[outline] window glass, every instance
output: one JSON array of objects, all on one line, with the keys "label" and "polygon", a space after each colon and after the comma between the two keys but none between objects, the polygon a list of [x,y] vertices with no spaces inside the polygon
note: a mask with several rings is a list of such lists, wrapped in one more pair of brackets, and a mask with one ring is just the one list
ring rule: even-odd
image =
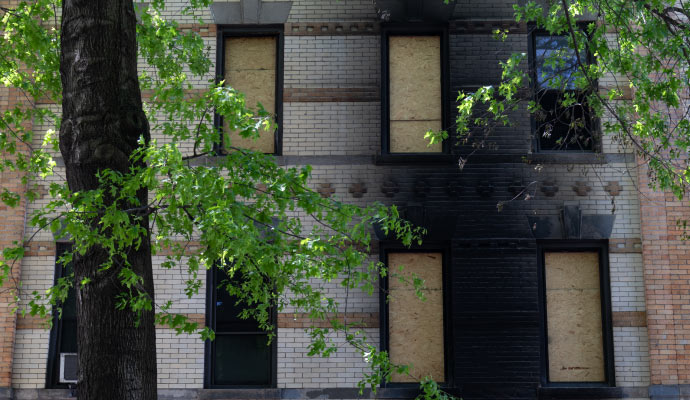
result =
[{"label": "window glass", "polygon": [[223,278],[216,286],[215,291],[216,295],[215,308],[215,317],[216,329],[220,331],[251,331],[255,332],[260,331],[258,322],[251,318],[247,319],[240,318],[239,315],[245,307],[243,304],[236,304],[236,299],[228,293],[225,286],[238,283],[238,279],[228,279],[224,271],[218,271],[217,274]]},{"label": "window glass", "polygon": [[[540,89],[575,89],[575,73],[578,68],[578,63],[575,51],[568,46],[568,36],[535,35],[535,45],[537,84]],[[582,56],[583,62],[586,62],[586,57]]]},{"label": "window glass", "polygon": [[[535,92],[537,108],[533,115],[536,123],[536,131],[538,147],[540,151],[590,151],[594,150],[592,111],[587,103],[587,93],[577,89],[575,84],[580,74],[577,72],[579,68],[576,52],[568,46],[568,36],[563,36],[536,34],[534,38],[534,57],[536,92]],[[580,53],[580,60],[587,62],[586,54]]]},{"label": "window glass", "polygon": [[215,330],[216,338],[210,344],[210,374],[210,386],[268,386],[272,384],[273,364],[273,348],[275,341],[268,345],[268,334],[260,328],[258,322],[251,318],[243,319],[238,316],[246,306],[242,304],[236,304],[236,299],[227,293],[226,286],[230,284],[237,284],[240,278],[236,277],[228,278],[224,270],[214,268],[210,274],[212,278],[210,285],[213,289],[211,299],[211,328]]},{"label": "window glass", "polygon": [[[64,302],[61,306],[62,312],[61,318],[57,318],[57,309],[54,309],[55,315],[52,328],[47,371],[48,372],[47,387],[64,387],[68,384],[65,382],[60,382],[61,370],[61,355],[66,353],[71,354],[77,353],[77,317],[75,288],[71,287]],[[73,267],[71,263],[64,267],[56,262],[55,271],[55,279],[73,275]],[[71,248],[71,244],[63,243],[56,243],[56,260]],[[76,379],[73,373],[75,371],[70,371],[63,375],[69,380]],[[69,366],[75,359],[72,357],[66,361]]]},{"label": "window glass", "polygon": [[[68,296],[62,307],[62,320],[60,324],[61,329],[60,338],[60,350],[64,353],[77,353],[77,328],[76,301],[75,288],[70,288]],[[70,266],[67,275],[71,274],[71,264]]]},{"label": "window glass", "polygon": [[270,382],[271,347],[267,344],[267,334],[226,334],[218,333],[215,340],[214,377],[215,385],[265,385]]}]

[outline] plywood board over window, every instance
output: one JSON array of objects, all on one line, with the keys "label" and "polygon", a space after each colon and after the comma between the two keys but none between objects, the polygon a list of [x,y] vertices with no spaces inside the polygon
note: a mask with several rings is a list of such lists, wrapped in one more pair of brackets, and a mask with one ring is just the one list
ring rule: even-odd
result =
[{"label": "plywood board over window", "polygon": [[428,140],[424,139],[424,133],[429,130],[442,130],[441,47],[441,38],[437,36],[389,36],[389,117],[390,121],[389,134],[390,141],[389,145],[391,153],[437,153],[442,151],[441,142],[428,147]]},{"label": "plywood board over window", "polygon": [[[247,106],[254,109],[259,102],[268,113],[275,114],[276,74],[276,53],[277,39],[274,35],[264,37],[234,37],[226,39],[225,44],[224,76],[226,84],[241,92],[245,95]],[[230,142],[232,146],[250,149],[267,153],[275,153],[275,132],[261,130],[259,138],[255,140],[241,137],[236,131],[230,131],[226,124],[225,128],[229,131]]]},{"label": "plywood board over window", "polygon": [[606,378],[605,371],[601,302],[599,252],[544,252],[546,292],[547,326],[548,334],[548,376],[550,382],[604,382]]},{"label": "plywood board over window", "polygon": [[[443,257],[441,253],[407,253],[388,253],[388,263],[391,273],[389,280],[388,329],[389,339],[389,358],[395,364],[411,364],[411,377],[397,374],[393,376],[392,382],[415,382],[427,375],[438,381],[444,381],[445,376],[444,357],[443,312],[443,297],[442,274]],[[411,281],[413,274],[425,281],[424,295],[427,301],[422,301],[417,297],[413,286],[400,281],[394,274],[405,276],[407,281]],[[403,273],[398,270],[398,266],[404,266]]]}]

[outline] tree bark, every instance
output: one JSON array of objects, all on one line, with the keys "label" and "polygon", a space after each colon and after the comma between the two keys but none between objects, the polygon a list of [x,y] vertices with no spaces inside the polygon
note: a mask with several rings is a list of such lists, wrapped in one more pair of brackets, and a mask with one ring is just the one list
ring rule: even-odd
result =
[{"label": "tree bark", "polygon": [[[136,20],[132,0],[63,0],[60,70],[63,88],[62,123],[60,130],[60,149],[65,162],[68,185],[72,192],[98,189],[97,171],[105,169],[127,172],[130,167],[129,155],[136,149],[139,136],[150,139],[148,123],[143,111],[137,73]],[[91,283],[77,289],[78,335],[79,361],[80,367],[78,389],[80,399],[106,400],[111,399],[157,399],[154,315],[152,311],[142,313],[139,326],[135,326],[136,315],[128,310],[118,311],[115,306],[117,295],[124,291],[117,277],[121,263],[108,270],[98,272],[108,255],[102,248],[95,247],[82,256],[76,255],[73,262],[76,283],[88,278]],[[143,289],[153,298],[153,281],[149,239],[145,238],[138,249],[130,248],[128,259],[131,268],[144,279]],[[146,204],[147,192],[143,190],[137,194],[141,203]],[[148,219],[140,222],[148,230]],[[91,222],[95,227],[99,220],[95,217]]]}]

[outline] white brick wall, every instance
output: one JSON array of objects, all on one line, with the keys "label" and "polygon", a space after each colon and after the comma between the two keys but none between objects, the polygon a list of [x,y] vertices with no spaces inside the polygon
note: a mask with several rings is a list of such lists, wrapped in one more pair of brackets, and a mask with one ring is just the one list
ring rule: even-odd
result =
[{"label": "white brick wall", "polygon": [[28,302],[33,297],[31,293],[35,291],[42,294],[53,285],[54,280],[55,262],[55,258],[51,256],[27,256],[21,262],[21,281],[22,285],[20,288],[20,310],[28,310]]},{"label": "white brick wall", "polygon": [[199,277],[203,283],[198,293],[189,299],[184,291],[186,286],[185,282],[192,277],[186,271],[185,259],[178,267],[168,269],[162,268],[161,264],[165,259],[165,257],[159,256],[153,256],[153,262],[154,284],[155,296],[157,305],[161,305],[170,300],[174,302],[169,312],[174,313],[197,314],[205,314],[206,294],[205,290],[206,278],[206,270],[202,269],[199,273]]},{"label": "white brick wall", "polygon": [[165,1],[165,9],[161,14],[162,17],[166,19],[173,19],[182,24],[186,24],[195,23],[196,21],[195,17],[200,17],[206,23],[213,23],[213,20],[210,8],[195,10],[191,15],[182,15],[183,8],[190,6],[189,2],[179,0]]},{"label": "white brick wall", "polygon": [[[206,54],[214,64],[206,75],[200,77],[193,75],[187,67],[183,68],[183,73],[185,73],[187,79],[186,83],[191,84],[193,89],[201,89],[209,87],[209,81],[214,81],[216,74],[215,66],[216,54],[216,36],[211,37],[203,37],[204,47],[206,50]],[[146,64],[144,60],[140,58],[138,62],[138,70],[140,74],[146,72],[150,77],[155,77],[155,69],[147,64]],[[181,20],[177,22],[184,23]]]},{"label": "white brick wall", "polygon": [[287,22],[305,22],[312,21],[316,22],[339,21],[367,21],[374,20],[376,16],[374,5],[370,0],[350,0],[332,1],[310,0],[297,0],[293,2],[291,11]]},{"label": "white brick wall", "polygon": [[616,382],[616,386],[646,386],[650,384],[650,378],[647,327],[614,327],[614,351]]},{"label": "white brick wall", "polygon": [[611,290],[613,312],[622,311],[645,311],[645,296],[643,274],[642,254],[636,253],[611,253],[609,256],[609,266]]},{"label": "white brick wall", "polygon": [[159,327],[156,331],[156,344],[158,371],[158,388],[164,389],[169,388],[199,388],[203,387],[204,368],[204,344],[200,339],[198,335],[178,335],[172,330]]},{"label": "white brick wall", "polygon": [[[636,178],[636,170],[633,164],[614,163],[610,164],[575,164],[571,165],[543,164],[540,169],[534,168],[528,177],[542,183],[553,180],[560,190],[552,197],[547,197],[538,189],[536,193],[538,200],[552,200],[566,202],[579,205],[583,215],[592,214],[610,214],[615,211],[615,220],[611,238],[640,238],[640,228],[639,205]],[[573,189],[577,181],[584,181],[592,189],[587,196],[578,196]],[[620,194],[613,198],[604,190],[610,180],[616,182],[622,187]],[[541,213],[540,209],[536,209],[535,213]]]},{"label": "white brick wall", "polygon": [[284,103],[283,155],[373,155],[378,153],[380,149],[380,107],[378,103]]},{"label": "white brick wall", "polygon": [[47,356],[49,344],[49,331],[42,329],[18,329],[16,332],[12,376],[12,387],[17,388],[45,388],[46,374]]},{"label": "white brick wall", "polygon": [[[377,291],[370,295],[358,288],[347,290],[341,283],[343,279],[335,279],[329,282],[325,282],[314,279],[312,279],[309,284],[316,290],[320,290],[325,297],[332,299],[338,303],[338,312],[359,313],[379,313],[379,299]],[[279,312],[290,314],[298,312],[306,312],[303,310],[297,310],[292,306],[288,306]],[[378,262],[378,255],[374,255],[369,257],[368,261]]]},{"label": "white brick wall", "polygon": [[328,87],[339,87],[378,86],[380,81],[380,37],[373,36],[286,36],[284,43],[284,87],[307,87],[311,88]]},{"label": "white brick wall", "polygon": [[[285,388],[317,388],[340,387],[355,387],[367,370],[367,365],[360,354],[345,342],[342,332],[332,339],[339,345],[339,350],[327,359],[307,356],[308,351],[307,347],[311,340],[302,329],[284,328],[278,330],[278,387]],[[364,330],[371,344],[378,344],[379,340],[378,330],[368,329]]]}]

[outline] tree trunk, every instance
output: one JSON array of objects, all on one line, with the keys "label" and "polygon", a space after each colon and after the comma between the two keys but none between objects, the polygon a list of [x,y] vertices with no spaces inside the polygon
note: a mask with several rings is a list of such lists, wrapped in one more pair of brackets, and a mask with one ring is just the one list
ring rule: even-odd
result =
[{"label": "tree trunk", "polygon": [[[142,106],[137,74],[136,20],[132,0],[63,0],[60,70],[63,88],[62,121],[60,132],[60,149],[65,162],[68,185],[72,192],[96,189],[99,185],[95,174],[104,168],[127,173],[130,166],[129,158],[141,135],[149,141],[149,128]],[[139,326],[135,327],[136,316],[129,310],[118,311],[115,306],[117,294],[124,292],[117,277],[119,267],[97,272],[108,254],[101,248],[93,248],[83,256],[75,255],[73,264],[77,283],[88,277],[91,283],[78,288],[77,295],[79,361],[80,367],[78,389],[80,399],[106,400],[111,399],[156,399],[156,361],[154,315],[152,311],[142,313]],[[149,241],[146,237],[138,249],[129,251],[129,266],[144,279],[144,289],[153,299],[153,281]],[[147,203],[147,191],[137,194],[143,205]],[[140,223],[148,230],[148,219]],[[99,222],[95,219],[90,222],[95,225]]]}]

